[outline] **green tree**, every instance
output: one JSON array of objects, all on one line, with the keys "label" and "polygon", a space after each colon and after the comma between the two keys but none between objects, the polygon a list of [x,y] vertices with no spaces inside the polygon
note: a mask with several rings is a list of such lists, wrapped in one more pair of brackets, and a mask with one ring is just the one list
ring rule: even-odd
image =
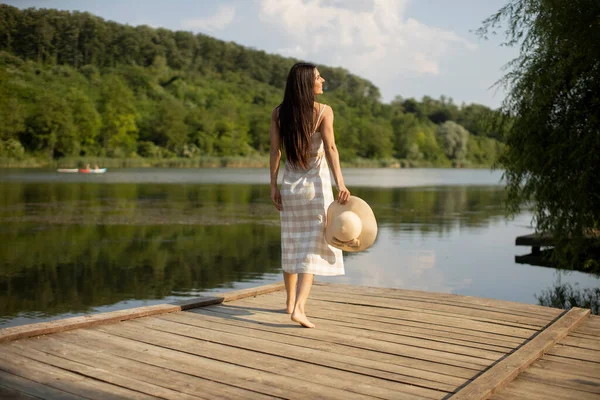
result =
[{"label": "green tree", "polygon": [[[541,0],[513,0],[484,22],[478,34],[485,36],[507,23],[507,45],[520,46],[520,55],[509,65],[510,69],[502,81],[510,87],[509,94],[503,105],[503,111],[510,119],[506,148],[499,162],[505,170],[509,209],[517,213],[525,201],[532,200],[536,231],[552,234],[558,243],[554,253],[564,266],[575,265],[579,260],[577,254],[586,254],[591,245],[584,237],[600,229],[600,181],[598,171],[600,163],[600,45],[600,3],[596,0],[575,0],[568,2]],[[588,262],[595,262],[592,255],[588,253]]]},{"label": "green tree", "polygon": [[[432,124],[422,124],[420,127],[416,135],[414,143],[418,148],[417,159],[423,159],[435,165],[443,165],[447,163],[447,160],[442,149],[439,144],[436,138],[436,126]],[[416,160],[414,154],[410,154],[409,159]],[[412,147],[411,151],[414,152],[416,148]]]},{"label": "green tree", "polygon": [[19,95],[20,90],[15,78],[4,69],[0,69],[0,122],[0,140],[4,139],[15,138],[24,130],[25,126],[24,124],[26,115],[25,110],[25,106]]},{"label": "green tree", "polygon": [[467,145],[469,138],[469,133],[465,128],[453,121],[447,121],[438,127],[438,137],[442,148],[444,152],[449,159],[461,161],[465,158],[467,151]]},{"label": "green tree", "polygon": [[393,147],[396,156],[400,158],[409,158],[409,152],[415,157],[415,146],[411,146],[414,144],[416,136],[421,128],[421,123],[416,115],[412,113],[400,113],[392,119],[393,137]]},{"label": "green tree", "polygon": [[77,139],[77,133],[74,128],[72,116],[66,100],[60,93],[50,91],[39,94],[35,101],[34,112],[27,118],[25,132],[22,136],[23,142],[29,149],[40,153],[44,153],[50,158],[76,154],[79,150],[79,142]]},{"label": "green tree", "polygon": [[391,157],[393,152],[393,143],[392,141],[393,131],[389,123],[384,123],[383,121],[371,122],[361,121],[359,128],[359,136],[358,155],[361,157],[368,158],[383,159]]},{"label": "green tree", "polygon": [[102,144],[106,155],[113,156],[129,156],[134,153],[137,149],[138,127],[136,122],[137,116],[133,101],[133,95],[131,91],[118,76],[108,76],[102,81],[100,109],[103,118],[102,137]]},{"label": "green tree", "polygon": [[[124,157],[140,152],[150,157],[248,156],[256,153],[266,155],[269,147],[268,128],[270,111],[281,101],[287,73],[296,60],[268,54],[203,35],[142,26],[134,27],[107,21],[87,13],[32,8],[23,10],[0,3],[0,139],[12,138],[21,142],[28,154],[37,153],[59,157],[65,155],[98,155]],[[435,99],[425,95],[421,100],[396,98],[391,104],[381,103],[379,89],[370,82],[339,68],[321,66],[320,70],[327,80],[327,90],[319,101],[329,104],[335,111],[335,131],[340,157],[345,162],[353,162],[357,157],[376,158],[394,157],[421,161],[431,165],[449,165],[436,136],[437,125],[452,120],[472,130],[474,135],[502,139],[504,131],[492,129],[481,123],[481,115],[491,111],[484,106],[474,105],[458,108],[445,96]],[[482,141],[471,147],[473,155],[468,159],[491,160],[485,150],[493,147]],[[47,104],[37,100],[45,96]]]},{"label": "green tree", "polygon": [[153,142],[160,146],[164,147],[177,154],[181,154],[185,145],[188,141],[188,128],[185,123],[186,111],[182,103],[168,97],[160,101],[150,127],[151,131],[150,137]]},{"label": "green tree", "polygon": [[72,114],[72,118],[74,126],[78,133],[77,138],[78,146],[83,154],[93,155],[98,153],[97,139],[101,125],[101,119],[91,99],[82,91],[76,88],[71,88],[66,98]]}]

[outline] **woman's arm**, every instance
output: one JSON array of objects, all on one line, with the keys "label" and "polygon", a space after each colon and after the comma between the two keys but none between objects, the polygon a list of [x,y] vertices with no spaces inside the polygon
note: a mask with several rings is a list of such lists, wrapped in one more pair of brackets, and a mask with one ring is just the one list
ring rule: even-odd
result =
[{"label": "woman's arm", "polygon": [[282,210],[281,203],[281,196],[278,187],[278,174],[281,158],[281,140],[278,121],[278,109],[276,108],[272,111],[270,126],[270,176],[271,198],[276,208],[280,211]]},{"label": "woman's arm", "polygon": [[324,113],[323,120],[321,124],[321,131],[324,144],[324,149],[336,183],[338,191],[338,202],[344,204],[350,198],[350,193],[345,186],[341,170],[339,159],[339,154],[335,142],[333,125],[334,119],[334,114],[331,107],[327,107]]}]

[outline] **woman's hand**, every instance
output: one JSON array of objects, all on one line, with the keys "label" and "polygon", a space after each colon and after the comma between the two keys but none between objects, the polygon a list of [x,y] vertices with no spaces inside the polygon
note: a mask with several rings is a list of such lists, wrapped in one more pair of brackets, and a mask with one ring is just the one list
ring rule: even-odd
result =
[{"label": "woman's hand", "polygon": [[344,204],[348,201],[350,196],[350,191],[344,186],[346,185],[339,185],[338,188],[338,196],[337,200],[339,204]]},{"label": "woman's hand", "polygon": [[277,186],[272,186],[271,189],[271,199],[277,209],[277,210],[282,211],[281,195],[279,190]]}]

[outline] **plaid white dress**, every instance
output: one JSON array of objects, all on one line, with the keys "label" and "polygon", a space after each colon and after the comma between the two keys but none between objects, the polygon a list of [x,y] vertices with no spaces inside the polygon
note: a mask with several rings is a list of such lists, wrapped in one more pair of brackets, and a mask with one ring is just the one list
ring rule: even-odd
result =
[{"label": "plaid white dress", "polygon": [[[328,245],[325,239],[324,233],[326,222],[327,208],[334,200],[332,191],[331,176],[325,154],[323,142],[320,131],[315,131],[311,137],[310,169],[293,169],[286,163],[284,171],[281,189],[282,206],[281,217],[282,267],[286,273],[309,273],[323,276],[344,275],[344,268],[342,251]],[[318,128],[325,105],[319,114],[316,125]]]}]

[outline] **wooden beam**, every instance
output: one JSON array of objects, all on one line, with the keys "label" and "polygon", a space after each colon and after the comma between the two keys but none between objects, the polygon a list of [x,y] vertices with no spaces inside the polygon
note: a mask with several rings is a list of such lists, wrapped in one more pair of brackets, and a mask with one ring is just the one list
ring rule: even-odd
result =
[{"label": "wooden beam", "polygon": [[237,291],[227,292],[217,296],[223,297],[223,302],[227,302],[249,297],[255,297],[259,295],[284,290],[285,287],[283,282],[275,282],[277,283],[269,284],[257,287],[239,290]]},{"label": "wooden beam", "polygon": [[474,399],[486,399],[496,392],[504,387],[558,342],[566,336],[590,315],[590,309],[572,308],[527,343],[508,356],[492,366],[465,386],[460,389],[450,398],[455,400]]},{"label": "wooden beam", "polygon": [[222,293],[216,293],[210,297],[202,297],[169,304],[161,304],[102,313],[75,317],[46,322],[30,324],[0,329],[0,342],[9,341],[81,328],[85,328],[98,325],[123,321],[143,317],[180,311],[230,301],[247,297],[253,297],[262,294],[284,289],[284,282],[275,283],[247,289]]},{"label": "wooden beam", "polygon": [[544,235],[536,233],[533,234],[525,235],[517,237],[515,242],[516,246],[533,246],[537,247],[542,246],[546,247],[549,246],[554,246],[554,238],[550,235]]}]

